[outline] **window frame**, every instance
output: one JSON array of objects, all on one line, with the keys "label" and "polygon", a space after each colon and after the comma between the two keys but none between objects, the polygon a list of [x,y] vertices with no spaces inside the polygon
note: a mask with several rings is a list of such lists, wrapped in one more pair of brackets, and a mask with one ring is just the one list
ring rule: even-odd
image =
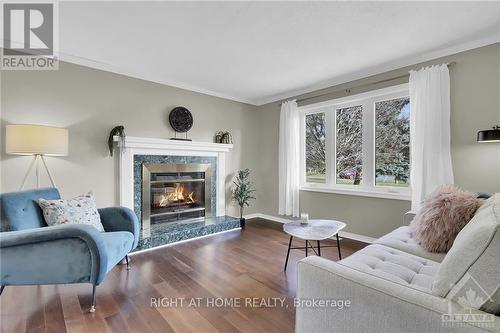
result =
[{"label": "window frame", "polygon": [[[300,119],[300,140],[301,144],[300,165],[300,190],[373,197],[402,200],[411,200],[411,184],[407,187],[375,186],[375,171],[375,151],[376,147],[375,136],[376,115],[375,110],[375,103],[409,96],[409,87],[407,83],[358,94],[307,105],[299,107]],[[357,185],[341,184],[336,184],[336,126],[337,110],[343,108],[350,107],[362,105],[362,166],[363,178],[361,184]],[[306,181],[305,121],[306,115],[325,112],[325,129],[326,183],[310,183]]]}]

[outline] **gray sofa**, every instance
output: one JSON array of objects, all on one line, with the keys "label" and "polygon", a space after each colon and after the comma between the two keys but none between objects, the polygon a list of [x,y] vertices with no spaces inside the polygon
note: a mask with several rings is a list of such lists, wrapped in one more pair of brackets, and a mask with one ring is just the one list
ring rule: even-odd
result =
[{"label": "gray sofa", "polygon": [[[296,311],[296,332],[500,332],[500,194],[495,194],[479,208],[474,217],[459,234],[449,252],[441,254],[429,253],[416,243],[412,237],[408,226],[403,226],[382,237],[372,244],[341,261],[335,262],[319,257],[307,257],[298,263],[298,279],[297,298],[301,300],[330,300],[322,304],[302,302]],[[340,307],[331,300],[350,301]],[[412,220],[412,213],[405,216],[406,223]]]}]

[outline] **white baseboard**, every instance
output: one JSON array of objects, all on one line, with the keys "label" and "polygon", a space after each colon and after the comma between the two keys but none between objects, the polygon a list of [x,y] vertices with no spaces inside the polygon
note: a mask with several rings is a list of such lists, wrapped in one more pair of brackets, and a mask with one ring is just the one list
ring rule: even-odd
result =
[{"label": "white baseboard", "polygon": [[260,213],[256,213],[252,214],[249,214],[244,216],[246,219],[259,218],[270,220],[276,222],[282,223],[286,223],[290,221],[290,219],[279,217],[274,216]]},{"label": "white baseboard", "polygon": [[[372,243],[377,239],[372,237],[357,234],[348,232],[340,231],[338,236],[345,238],[354,240],[366,243]],[[290,219],[259,213],[252,213],[254,214],[250,214],[243,216],[247,219],[260,218],[276,222],[282,223],[286,223],[290,221]]]}]

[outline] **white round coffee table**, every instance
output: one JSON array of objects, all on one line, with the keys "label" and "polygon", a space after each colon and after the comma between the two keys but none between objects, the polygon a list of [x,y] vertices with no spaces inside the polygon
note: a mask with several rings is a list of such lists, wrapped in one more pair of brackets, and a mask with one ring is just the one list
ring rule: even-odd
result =
[{"label": "white round coffee table", "polygon": [[[338,251],[339,259],[341,259],[340,245],[338,232],[346,226],[346,224],[342,222],[334,220],[311,219],[308,224],[301,224],[300,221],[292,221],[285,224],[283,228],[285,232],[290,235],[290,239],[284,269],[286,271],[289,255],[291,249],[305,249],[306,257],[308,256],[308,246],[312,249],[316,255],[321,256],[321,252],[320,241],[336,236],[336,246],[322,246],[325,247],[337,247]],[[305,247],[291,247],[293,237],[296,237],[305,240]],[[310,243],[310,241],[317,241],[317,251]]]}]

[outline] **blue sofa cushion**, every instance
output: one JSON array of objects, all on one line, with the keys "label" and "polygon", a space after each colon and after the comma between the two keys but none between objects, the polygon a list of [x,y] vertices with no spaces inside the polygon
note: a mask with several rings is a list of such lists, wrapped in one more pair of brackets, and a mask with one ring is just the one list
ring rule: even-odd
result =
[{"label": "blue sofa cushion", "polygon": [[108,272],[118,263],[131,251],[134,241],[134,235],[127,231],[116,231],[114,232],[109,232],[101,233],[101,235],[106,252],[107,260],[106,271]]},{"label": "blue sofa cushion", "polygon": [[60,199],[60,194],[56,188],[42,188],[44,189],[31,190],[0,194],[1,231],[14,231],[37,228],[46,226],[41,210],[37,202],[40,198],[51,200]]},{"label": "blue sofa cushion", "polygon": [[1,249],[0,274],[1,283],[5,285],[55,284],[68,283],[76,283],[91,282],[91,276],[92,260],[88,245],[84,240],[76,238],[67,238],[65,239],[56,239],[51,241],[39,242],[17,246],[11,246]]}]

